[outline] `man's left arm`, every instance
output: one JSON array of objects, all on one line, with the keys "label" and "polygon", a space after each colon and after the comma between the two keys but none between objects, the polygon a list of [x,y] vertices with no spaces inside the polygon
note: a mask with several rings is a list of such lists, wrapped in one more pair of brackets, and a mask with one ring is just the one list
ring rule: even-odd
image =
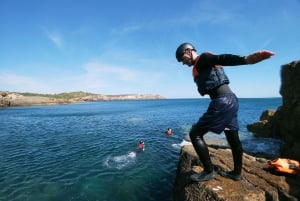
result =
[{"label": "man's left arm", "polygon": [[258,51],[251,54],[245,57],[245,60],[247,64],[254,64],[269,58],[274,55],[275,55],[275,53],[267,50],[260,50],[262,51]]}]

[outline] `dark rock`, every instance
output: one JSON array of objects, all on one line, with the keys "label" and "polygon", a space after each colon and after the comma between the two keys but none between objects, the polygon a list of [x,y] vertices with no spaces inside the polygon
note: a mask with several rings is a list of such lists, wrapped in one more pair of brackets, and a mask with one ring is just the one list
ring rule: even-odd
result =
[{"label": "dark rock", "polygon": [[260,119],[260,121],[252,124],[247,125],[247,128],[256,135],[267,137],[274,137],[282,139],[284,143],[283,147],[282,147],[280,156],[282,157],[289,158],[300,161],[300,61],[295,61],[288,64],[282,66],[281,71],[281,82],[280,93],[282,96],[282,106],[279,107],[274,114],[270,113],[264,119]]},{"label": "dark rock", "polygon": [[265,110],[261,115],[259,121],[254,123],[250,124],[247,125],[247,129],[254,133],[255,136],[266,137],[271,137],[275,138],[279,137],[277,134],[272,132],[273,121],[274,115],[276,111],[272,109],[267,109],[269,110]]}]

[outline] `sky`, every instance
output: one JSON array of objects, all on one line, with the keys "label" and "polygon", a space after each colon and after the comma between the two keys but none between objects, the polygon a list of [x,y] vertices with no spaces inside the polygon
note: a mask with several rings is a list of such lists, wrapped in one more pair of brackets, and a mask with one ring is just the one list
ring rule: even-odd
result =
[{"label": "sky", "polygon": [[193,44],[199,53],[208,51],[218,54],[227,53],[241,55],[247,55],[255,51],[264,49],[273,51],[276,55],[269,59],[253,65],[246,65],[230,67],[224,67],[226,72],[230,79],[230,86],[237,96],[242,98],[273,97],[281,97],[279,92],[281,83],[280,72],[282,65],[300,59],[300,0],[290,0],[286,1],[278,0],[192,0],[188,1],[170,0],[155,1],[151,0],[112,0],[108,1],[90,0],[0,0],[0,91],[43,93],[50,94],[79,91],[108,95],[125,94],[158,94],[168,98],[196,98],[200,97],[192,77],[192,69],[176,61],[175,54],[176,49],[182,42],[189,42]]}]

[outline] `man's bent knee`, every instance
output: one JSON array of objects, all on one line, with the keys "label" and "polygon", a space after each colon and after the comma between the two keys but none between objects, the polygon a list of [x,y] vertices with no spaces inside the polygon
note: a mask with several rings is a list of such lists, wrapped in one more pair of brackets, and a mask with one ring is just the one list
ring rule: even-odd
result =
[{"label": "man's bent knee", "polygon": [[205,134],[209,131],[206,129],[205,129],[197,127],[197,126],[198,125],[194,124],[191,129],[189,133],[190,139],[192,140],[197,138],[198,137],[203,138],[204,134]]}]

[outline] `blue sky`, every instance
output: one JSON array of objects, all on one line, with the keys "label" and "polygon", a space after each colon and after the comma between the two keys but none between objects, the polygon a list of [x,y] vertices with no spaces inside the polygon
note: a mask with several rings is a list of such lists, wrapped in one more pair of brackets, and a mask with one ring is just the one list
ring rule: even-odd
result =
[{"label": "blue sky", "polygon": [[17,92],[58,93],[76,91],[81,91],[104,94],[150,93],[159,94],[168,98],[193,98],[200,97],[192,80],[191,69],[177,62],[175,58],[175,51],[178,45],[183,42],[190,42],[194,44],[199,52],[210,51],[216,54],[227,53],[246,55],[257,50],[264,49],[273,51],[277,54],[270,59],[254,65],[238,66],[224,68],[231,81],[230,86],[239,97],[280,97],[279,91],[281,82],[280,77],[281,65],[300,59],[300,0],[283,0],[226,0],[193,0],[189,1],[169,0],[156,1],[144,0],[112,0],[108,1],[90,0],[0,0],[0,90]]}]

